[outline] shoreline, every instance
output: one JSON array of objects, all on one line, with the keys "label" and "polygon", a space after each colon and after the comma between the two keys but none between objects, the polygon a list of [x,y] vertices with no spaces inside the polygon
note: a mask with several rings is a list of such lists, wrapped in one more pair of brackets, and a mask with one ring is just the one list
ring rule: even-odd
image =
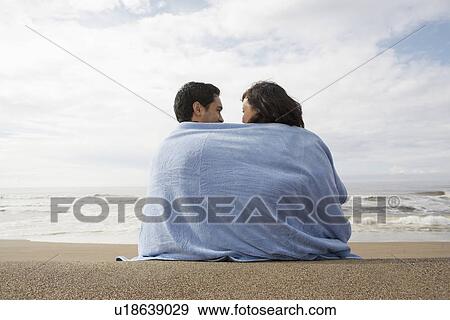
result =
[{"label": "shoreline", "polygon": [[[52,257],[52,261],[69,262],[79,261],[80,262],[114,262],[115,256],[125,256],[129,258],[137,256],[137,244],[117,244],[83,243],[47,242],[24,240],[0,240],[0,262],[21,261],[46,261]],[[384,259],[407,258],[450,258],[450,242],[442,241],[437,242],[349,242],[352,252],[358,254],[364,259]]]}]

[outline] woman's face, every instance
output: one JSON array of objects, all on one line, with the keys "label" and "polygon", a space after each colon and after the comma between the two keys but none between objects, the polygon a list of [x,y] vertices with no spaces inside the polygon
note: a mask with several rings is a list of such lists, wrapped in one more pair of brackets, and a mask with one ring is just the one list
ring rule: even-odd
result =
[{"label": "woman's face", "polygon": [[257,112],[255,108],[249,104],[248,100],[246,97],[243,101],[243,105],[242,109],[243,113],[242,122],[245,123],[249,123],[250,120],[255,116]]}]

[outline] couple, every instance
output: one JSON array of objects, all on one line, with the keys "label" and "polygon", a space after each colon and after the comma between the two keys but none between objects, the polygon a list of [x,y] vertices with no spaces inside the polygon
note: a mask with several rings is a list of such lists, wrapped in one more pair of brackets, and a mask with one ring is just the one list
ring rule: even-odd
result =
[{"label": "couple", "polygon": [[139,256],[133,260],[184,260],[229,261],[307,260],[359,258],[350,251],[348,244],[352,229],[340,208],[347,199],[347,191],[336,172],[330,150],[318,136],[304,128],[300,104],[288,96],[283,88],[273,82],[258,82],[243,93],[243,124],[222,123],[220,93],[219,89],[211,84],[189,82],[180,89],[175,98],[174,109],[180,125],[162,143],[154,158],[151,172],[148,195],[151,200],[144,208],[145,219],[142,224],[139,239]]},{"label": "couple", "polygon": [[[284,89],[275,83],[265,81],[256,83],[252,87],[245,91],[242,97],[243,106],[242,110],[243,112],[242,123],[281,123],[304,128],[302,116],[301,105],[290,97],[289,97]],[[178,92],[175,98],[174,109],[178,122],[202,122],[206,123],[223,122],[221,112],[223,108],[220,98],[220,90],[212,84],[196,82],[189,82],[182,87]]]}]

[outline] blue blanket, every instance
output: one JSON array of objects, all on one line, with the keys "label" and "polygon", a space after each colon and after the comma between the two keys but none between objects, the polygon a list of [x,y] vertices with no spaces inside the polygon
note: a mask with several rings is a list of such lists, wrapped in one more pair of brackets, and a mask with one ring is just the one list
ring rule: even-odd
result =
[{"label": "blue blanket", "polygon": [[184,122],[169,135],[162,144],[154,159],[148,192],[149,197],[166,199],[143,207],[144,216],[150,219],[142,224],[139,242],[139,256],[132,260],[161,259],[165,260],[254,261],[277,260],[307,260],[353,258],[360,258],[351,253],[347,243],[351,234],[351,227],[343,215],[340,205],[347,200],[347,192],[336,172],[330,151],[319,137],[306,129],[279,124],[237,124]]}]

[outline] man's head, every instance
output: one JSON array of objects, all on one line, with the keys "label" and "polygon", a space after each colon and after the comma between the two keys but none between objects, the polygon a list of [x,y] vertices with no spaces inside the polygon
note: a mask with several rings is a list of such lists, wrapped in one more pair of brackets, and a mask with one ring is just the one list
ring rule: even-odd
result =
[{"label": "man's head", "polygon": [[174,110],[178,121],[181,122],[189,121],[198,122],[223,122],[223,119],[221,115],[222,105],[219,97],[220,91],[218,88],[211,84],[196,82],[188,82],[179,90],[175,98],[174,105]]}]

